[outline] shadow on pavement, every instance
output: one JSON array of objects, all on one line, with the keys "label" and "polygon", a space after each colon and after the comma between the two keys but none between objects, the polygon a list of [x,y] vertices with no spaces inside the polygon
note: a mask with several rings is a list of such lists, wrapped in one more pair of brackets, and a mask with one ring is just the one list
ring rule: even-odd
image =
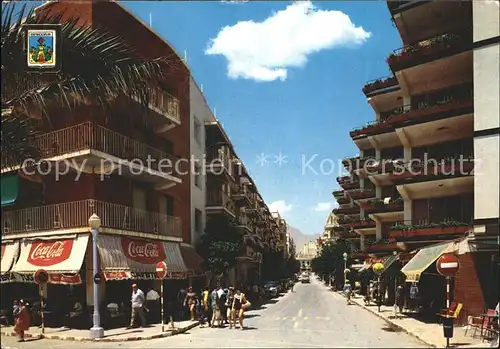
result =
[{"label": "shadow on pavement", "polygon": [[260,317],[262,315],[258,314],[245,314],[245,318],[247,319],[248,318]]}]

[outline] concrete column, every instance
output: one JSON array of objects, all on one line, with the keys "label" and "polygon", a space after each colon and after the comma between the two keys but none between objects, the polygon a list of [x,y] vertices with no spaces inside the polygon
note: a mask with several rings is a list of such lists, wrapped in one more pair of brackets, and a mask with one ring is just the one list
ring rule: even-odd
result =
[{"label": "concrete column", "polygon": [[411,160],[412,158],[412,149],[407,147],[404,147],[404,161],[407,162]]},{"label": "concrete column", "polygon": [[375,189],[376,194],[376,198],[379,198],[379,200],[382,196],[382,187],[378,186],[376,186]]},{"label": "concrete column", "polygon": [[376,223],[376,238],[377,240],[382,238],[382,223],[378,221]]},{"label": "concrete column", "polygon": [[381,151],[379,149],[375,149],[375,156],[376,160],[380,160],[381,158]]},{"label": "concrete column", "polygon": [[380,112],[376,111],[376,120],[379,121],[380,119]]},{"label": "concrete column", "polygon": [[411,224],[412,220],[412,207],[413,201],[411,200],[404,200],[404,218],[405,224]]},{"label": "concrete column", "polygon": [[409,111],[410,110],[411,98],[409,95],[407,96],[403,96],[403,104],[405,107],[405,111]]},{"label": "concrete column", "polygon": [[363,251],[365,250],[365,237],[366,236],[362,235],[360,237],[360,250]]}]

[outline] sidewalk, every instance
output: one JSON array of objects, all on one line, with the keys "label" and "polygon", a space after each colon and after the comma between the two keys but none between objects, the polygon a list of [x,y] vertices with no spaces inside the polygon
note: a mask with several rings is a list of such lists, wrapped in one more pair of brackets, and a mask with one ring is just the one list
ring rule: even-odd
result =
[{"label": "sidewalk", "polygon": [[[164,328],[165,332],[161,333],[161,324],[150,325],[151,327],[130,329],[121,328],[106,330],[103,338],[94,340],[102,342],[120,342],[129,341],[146,340],[167,337],[186,332],[199,324],[199,321],[184,321],[180,322],[175,322],[175,329],[170,329],[166,324]],[[36,327],[32,327],[26,333],[26,338],[42,338],[63,340],[76,341],[92,341],[89,337],[89,330],[82,330],[62,328],[45,328],[45,332],[42,336],[41,328]],[[7,327],[1,326],[1,336],[15,336],[12,326]]]},{"label": "sidewalk", "polygon": [[[354,293],[351,299],[352,303],[365,309],[366,310],[383,319],[395,328],[408,334],[418,339],[431,347],[442,348],[446,348],[446,339],[443,335],[443,329],[441,324],[431,323],[425,323],[416,319],[398,313],[398,317],[394,319],[394,308],[391,306],[381,306],[381,311],[378,313],[378,307],[372,303],[369,307],[365,305],[362,296]],[[454,327],[454,337],[450,339],[450,347],[461,348],[485,348],[492,347],[491,342],[487,341],[483,342],[477,336],[473,339],[472,334],[473,329],[465,337],[465,331],[466,327]],[[335,292],[331,292],[337,297],[344,297],[343,292],[339,291]],[[329,289],[331,288],[323,283]]]},{"label": "sidewalk", "polygon": [[[355,294],[351,299],[352,303],[361,307],[367,310],[388,322],[394,327],[406,333],[415,337],[425,343],[433,347],[440,348],[446,347],[446,339],[443,335],[443,329],[441,324],[431,323],[425,323],[414,318],[403,315],[398,313],[398,317],[394,319],[394,308],[391,306],[381,306],[381,311],[378,313],[378,307],[372,303],[370,306],[366,306],[361,295]],[[469,348],[492,347],[491,342],[487,341],[483,343],[479,337],[472,338],[472,329],[465,337],[465,331],[466,327],[454,327],[454,337],[450,339],[450,347],[461,348]],[[343,292],[336,292],[336,296],[344,297]]]}]

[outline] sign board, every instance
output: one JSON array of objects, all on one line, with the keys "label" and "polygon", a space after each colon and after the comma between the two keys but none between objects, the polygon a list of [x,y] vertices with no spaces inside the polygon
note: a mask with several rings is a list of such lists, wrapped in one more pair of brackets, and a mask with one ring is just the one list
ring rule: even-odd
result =
[{"label": "sign board", "polygon": [[49,280],[49,276],[48,272],[42,269],[40,269],[36,271],[34,275],[34,282],[39,285],[45,285]]},{"label": "sign board", "polygon": [[101,275],[98,273],[94,275],[93,279],[95,284],[100,284],[101,280]]},{"label": "sign board", "polygon": [[163,279],[167,276],[167,264],[163,261],[161,261],[157,263],[156,268],[156,274],[158,278]]},{"label": "sign board", "polygon": [[437,270],[440,274],[444,276],[449,277],[455,276],[459,269],[459,261],[457,257],[455,255],[451,254],[444,254],[437,260],[436,265]]}]

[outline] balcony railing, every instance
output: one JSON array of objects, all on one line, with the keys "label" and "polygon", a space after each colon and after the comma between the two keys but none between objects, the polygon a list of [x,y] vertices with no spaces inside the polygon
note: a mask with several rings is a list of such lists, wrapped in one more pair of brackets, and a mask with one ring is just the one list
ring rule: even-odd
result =
[{"label": "balcony railing", "polygon": [[468,231],[472,229],[472,223],[469,223],[453,219],[448,219],[441,222],[435,223],[434,222],[422,221],[415,223],[410,221],[397,223],[392,226],[389,231],[389,237],[394,238],[398,241],[408,241],[417,239],[427,239],[432,238],[437,239],[441,238],[445,239],[464,235]]},{"label": "balcony railing", "polygon": [[229,196],[221,191],[222,190],[211,190],[207,191],[207,196],[206,205],[208,206],[219,207],[223,207],[233,212],[234,212],[234,206],[233,202]]},{"label": "balcony railing", "polygon": [[367,95],[371,93],[372,92],[394,86],[397,86],[398,84],[397,78],[393,76],[388,77],[376,79],[370,81],[364,86],[362,90],[365,95]]},{"label": "balcony railing", "polygon": [[[168,116],[178,123],[181,121],[180,114],[180,101],[162,89],[158,87],[149,87],[148,90],[149,97],[150,99],[149,104],[149,108],[159,113],[160,114]],[[135,96],[134,95],[133,99],[139,102],[139,97]]]},{"label": "balcony railing", "polygon": [[345,197],[345,191],[343,190],[335,190],[337,191],[333,191],[332,193],[335,198],[341,198]]},{"label": "balcony railing", "polygon": [[367,212],[371,213],[376,212],[383,212],[402,211],[404,207],[404,201],[402,197],[399,197],[386,203],[381,199],[368,200],[364,205],[363,203],[363,209]]},{"label": "balcony railing", "polygon": [[396,71],[448,56],[450,56],[471,49],[472,45],[472,33],[468,32],[459,34],[451,33],[445,34],[426,40],[421,41],[413,45],[409,45],[393,51],[393,53],[387,58],[387,62],[393,71]]},{"label": "balcony railing", "polygon": [[436,116],[444,115],[448,115],[452,116],[456,115],[455,111],[470,109],[472,112],[473,100],[473,88],[469,85],[460,85],[428,95],[416,103],[409,105],[403,105],[388,112],[381,121],[374,121],[367,124],[350,132],[350,136],[353,138],[384,133],[393,131],[395,127],[399,127],[403,126],[407,123],[412,123],[420,120],[425,121],[429,121]]},{"label": "balcony railing", "polygon": [[11,234],[60,230],[78,228],[88,228],[88,218],[95,213],[101,218],[101,227],[126,230],[135,232],[155,234],[163,236],[176,237],[182,237],[182,228],[180,218],[134,208],[95,200],[84,200],[36,207],[2,212],[3,234]]},{"label": "balcony railing", "polygon": [[232,157],[230,157],[228,153],[223,150],[223,148],[214,148],[212,147],[207,150],[206,154],[207,166],[211,166],[215,168],[215,166],[223,166],[229,173],[233,173],[233,161]]},{"label": "balcony railing", "polygon": [[357,199],[361,199],[370,198],[375,196],[375,190],[371,188],[365,188],[361,189],[362,188],[358,189],[349,190],[348,193],[351,198],[357,200]]},{"label": "balcony railing", "polygon": [[367,240],[365,241],[366,251],[371,251],[375,252],[380,251],[389,251],[400,250],[400,248],[397,244],[396,240],[392,238],[381,238],[383,239],[375,240]]},{"label": "balcony railing", "polygon": [[119,133],[98,125],[92,122],[87,122],[52,132],[42,134],[36,137],[35,142],[39,149],[43,158],[48,158],[90,149],[100,151],[124,160],[134,161],[154,170],[173,174],[175,171],[175,166],[177,159],[172,155],[123,135]]},{"label": "balcony railing", "polygon": [[354,205],[344,205],[340,207],[333,210],[332,212],[335,214],[355,214],[359,213],[359,207]]},{"label": "balcony railing", "polygon": [[406,163],[402,170],[394,171],[391,175],[391,179],[396,182],[406,180],[433,177],[433,180],[443,179],[462,176],[468,176],[473,174],[474,166],[474,160],[472,155],[455,158],[431,159],[410,162]]}]

